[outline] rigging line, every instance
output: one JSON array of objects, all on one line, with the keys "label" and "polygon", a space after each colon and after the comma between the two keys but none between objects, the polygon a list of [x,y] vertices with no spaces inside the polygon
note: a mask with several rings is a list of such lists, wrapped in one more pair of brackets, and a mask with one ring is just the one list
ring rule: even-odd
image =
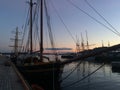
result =
[{"label": "rigging line", "polygon": [[29,29],[27,37],[27,43],[25,45],[25,51],[28,52],[26,51],[30,52],[30,29]]},{"label": "rigging line", "polygon": [[[48,12],[48,8],[46,4],[47,4],[45,1],[44,5],[45,3],[45,8],[47,21],[47,26],[49,31],[49,35],[51,43],[52,48],[55,48],[55,43],[54,42],[53,35],[51,27],[51,21],[50,16]],[[56,53],[56,50],[54,50],[54,53]]]},{"label": "rigging line", "polygon": [[70,69],[63,72],[63,73],[67,73],[73,70],[76,66],[74,66],[74,67]]},{"label": "rigging line", "polygon": [[[23,43],[25,38],[26,30],[28,21],[29,11],[28,9],[28,12],[25,25],[22,38],[21,46],[23,46]],[[24,47],[22,47],[20,51],[22,52],[22,48]]]},{"label": "rigging line", "polygon": [[30,42],[30,38],[29,40],[30,36],[29,33],[30,35],[30,30],[27,36],[27,40],[25,44],[25,51],[29,50],[30,46],[29,44]]},{"label": "rigging line", "polygon": [[[38,23],[36,23],[38,21],[35,21],[35,47],[36,49],[36,45],[39,43],[40,43],[39,36],[38,27]],[[38,43],[37,42],[38,39]]]},{"label": "rigging line", "polygon": [[[47,30],[45,30],[45,34],[46,34],[46,46],[48,48],[48,42],[49,42],[49,34],[48,34]],[[46,18],[47,18],[47,10],[46,10],[46,3],[45,3],[45,12],[46,12]],[[47,24],[48,24],[48,21],[46,20],[47,21]],[[47,1],[46,1],[47,2]],[[48,26],[48,25],[47,25]],[[48,28],[47,28],[48,29]],[[49,30],[48,30],[49,31]]]},{"label": "rigging line", "polygon": [[[55,43],[54,43],[52,31],[51,26],[50,16],[48,12],[48,9],[46,0],[44,0],[45,12],[46,12],[45,15],[46,13],[47,22],[47,26],[49,31],[49,35],[51,43],[52,48],[55,48]],[[53,73],[52,71],[53,75],[53,83],[52,81],[53,85],[52,88],[53,86],[53,90],[55,90],[55,84],[54,86],[55,82],[54,79],[55,81],[55,74],[54,69],[55,67],[53,62],[52,67],[53,65],[53,71],[52,69]],[[56,50],[53,52],[56,53]]]},{"label": "rigging line", "polygon": [[39,3],[38,5],[39,2],[38,1],[32,4],[35,5],[33,18],[33,22],[35,22],[36,17],[37,13],[37,11],[39,8]]},{"label": "rigging line", "polygon": [[[36,34],[38,39],[39,45],[40,47],[40,41],[39,30],[37,29],[39,29],[38,25],[39,15],[38,17],[39,12],[39,8],[40,6],[41,5],[37,4],[37,10],[35,23],[36,29]],[[40,0],[37,0],[37,3],[40,3]]]},{"label": "rigging line", "polygon": [[[34,41],[33,44],[35,44],[33,45],[33,50],[36,49],[36,31],[34,30],[34,32],[33,32],[34,35],[33,35],[34,37],[33,36],[34,40],[33,40]],[[36,8],[37,8],[37,6],[35,6],[35,9],[33,14],[33,20],[32,21],[33,21],[33,28],[35,23],[35,18],[36,18]],[[34,47],[35,46],[35,47]]]},{"label": "rigging line", "polygon": [[36,51],[37,40],[36,35],[37,37],[36,32],[34,29],[34,40],[33,45],[34,43],[33,47],[33,51],[35,49]]},{"label": "rigging line", "polygon": [[39,38],[38,29],[38,15],[39,5],[37,4],[35,9],[34,16],[34,23],[35,27],[33,28],[35,28],[34,32],[35,30],[34,34],[35,42],[35,47],[34,47],[36,50],[37,40],[38,40],[40,44]]},{"label": "rigging line", "polygon": [[[37,16],[38,18],[38,12],[37,11],[39,7],[40,6],[36,3],[33,3],[33,5],[35,5],[33,16],[33,20],[31,21],[33,21],[33,25],[35,25],[34,29],[35,27],[34,34],[34,40],[35,38],[34,43],[34,47],[35,45],[34,49],[36,49],[37,41],[37,35],[38,35],[37,31],[38,27],[37,28],[37,23],[36,23],[38,19]],[[38,1],[37,0],[37,2],[38,2]],[[37,19],[36,20],[36,18],[37,18]],[[35,32],[35,30],[36,30],[36,31]]]},{"label": "rigging line", "polygon": [[[50,36],[49,35],[47,31],[47,30],[45,30],[46,38],[46,46],[48,49],[48,41],[50,40],[48,40]],[[45,5],[44,4],[45,8],[45,12],[46,14],[45,13],[47,19],[47,10],[46,3],[44,3]],[[48,27],[48,21],[46,19],[47,23],[47,29],[50,29]],[[44,2],[45,2],[45,1],[44,0]],[[50,30],[48,30],[48,31],[49,31]]]},{"label": "rigging line", "polygon": [[108,25],[120,35],[120,33],[116,28],[115,30],[115,26],[114,28],[113,25],[108,22],[109,21],[104,18],[106,17],[102,17],[104,16],[100,14],[90,3],[86,0],[84,0],[90,8],[92,8],[94,11],[95,12],[105,21]]},{"label": "rigging line", "polygon": [[[30,8],[28,10],[26,19],[25,24],[24,30],[22,38],[21,46],[23,46],[24,39],[26,31],[26,29],[28,24],[29,18],[28,20],[29,16]],[[22,51],[22,50],[23,49],[19,50]]]},{"label": "rigging line", "polygon": [[54,48],[54,45],[52,32],[50,22],[50,16],[48,14],[47,5],[46,7],[46,2],[43,4],[45,4],[45,8],[47,21],[48,31],[49,29],[49,35],[51,42],[52,47]]},{"label": "rigging line", "polygon": [[[48,9],[46,4],[47,4],[45,0],[44,1],[45,10],[46,14],[47,22],[47,26],[49,31],[49,35],[51,43],[52,48],[55,48],[55,45],[53,39],[52,31],[50,21],[50,16],[48,12]],[[53,83],[52,81],[53,85],[52,88],[53,86],[53,90],[55,90],[55,88],[54,84],[55,82],[54,81],[55,77],[54,79],[55,74],[54,69],[54,63],[52,64],[53,68],[52,72],[53,74]]]},{"label": "rigging line", "polygon": [[103,64],[95,70],[81,79],[76,81],[77,82],[74,82],[65,86],[61,87],[64,88],[70,87],[80,82],[89,77],[99,70],[100,69],[105,65],[105,63]]},{"label": "rigging line", "polygon": [[72,71],[61,80],[60,81],[60,82],[64,82],[62,81],[66,79],[79,67],[79,66],[82,62],[81,60]]},{"label": "rigging line", "polygon": [[49,36],[47,31],[45,32],[46,38],[46,46],[48,49],[48,42]]},{"label": "rigging line", "polygon": [[[27,44],[26,42],[25,47],[25,53],[28,49],[29,51],[29,39],[30,35],[28,34]],[[29,33],[30,33],[30,32],[29,31]]]},{"label": "rigging line", "polygon": [[[68,70],[63,72],[63,73],[67,73],[71,71],[73,71],[76,66],[74,66],[74,67]],[[77,63],[77,65],[78,65],[78,64]]]},{"label": "rigging line", "polygon": [[59,14],[52,1],[52,0],[50,1],[52,2],[50,2],[52,6],[54,9],[54,10],[59,18],[60,20],[63,24],[67,31],[70,35],[75,43],[76,43],[76,41],[73,36],[72,34],[65,23],[64,22],[60,15]]},{"label": "rigging line", "polygon": [[88,16],[92,19],[106,28],[112,32],[120,37],[120,35],[116,32],[114,31],[110,28],[95,18],[80,8],[71,1],[67,0],[65,0],[69,2],[67,3],[69,3],[76,8]]},{"label": "rigging line", "polygon": [[[36,38],[38,39],[39,43],[40,44],[39,31],[38,31],[39,28],[38,28],[38,20],[40,20],[38,19],[38,14],[39,12],[37,12],[36,21],[35,21],[35,26],[36,26],[36,35],[38,36]],[[39,8],[39,7],[38,7]],[[39,9],[38,10],[39,10]]]},{"label": "rigging line", "polygon": [[34,24],[35,20],[35,19],[37,11],[37,5],[36,3],[34,10],[33,20],[32,20]]}]

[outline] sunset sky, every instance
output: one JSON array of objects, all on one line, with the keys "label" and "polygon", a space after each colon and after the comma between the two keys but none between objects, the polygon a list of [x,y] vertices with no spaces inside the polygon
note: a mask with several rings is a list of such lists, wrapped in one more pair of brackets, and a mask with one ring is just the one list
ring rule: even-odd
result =
[{"label": "sunset sky", "polygon": [[[87,0],[87,2],[86,2],[86,0],[46,0],[49,7],[48,10],[51,17],[51,24],[52,24],[53,34],[55,38],[56,46],[61,48],[75,48],[75,43],[73,39],[77,40],[76,37],[79,38],[79,42],[81,42],[81,32],[84,40],[84,42],[86,44],[86,34],[85,31],[87,31],[88,35],[89,44],[96,44],[90,47],[91,48],[102,46],[102,40],[103,40],[105,46],[107,46],[108,45],[108,40],[110,42],[110,45],[120,44],[120,37],[111,31],[111,30],[114,30],[105,22],[105,20],[110,24],[118,31],[120,32],[120,0]],[[12,31],[15,31],[15,28],[18,27],[20,32],[23,32],[22,27],[25,23],[27,11],[29,7],[28,3],[25,3],[30,0],[0,0],[0,51],[6,52],[12,49],[9,47],[9,45],[13,45],[13,42],[11,42],[10,38],[14,38],[15,35],[12,33]],[[100,16],[104,17],[105,20],[102,19]],[[91,5],[92,7],[94,7],[94,10],[89,5]],[[62,23],[59,17],[61,17],[62,20]],[[56,14],[55,9],[59,15]],[[20,39],[22,37],[22,35],[19,36]],[[33,0],[35,3],[37,0]],[[94,10],[96,10],[97,11],[97,13]],[[55,7],[56,9],[52,8]],[[100,15],[96,14],[99,13]],[[71,32],[72,36],[70,35]],[[88,5],[88,3],[90,4]],[[52,6],[53,4],[54,6]],[[70,31],[68,32],[68,30]],[[64,22],[64,25],[63,22]]]}]

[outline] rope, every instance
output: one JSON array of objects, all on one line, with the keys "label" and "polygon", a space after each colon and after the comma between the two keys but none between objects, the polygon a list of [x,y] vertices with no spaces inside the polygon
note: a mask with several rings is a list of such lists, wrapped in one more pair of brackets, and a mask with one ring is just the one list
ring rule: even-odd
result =
[{"label": "rope", "polygon": [[61,88],[67,88],[72,86],[80,82],[89,77],[99,70],[100,69],[105,65],[105,63],[103,64],[95,70],[84,77],[79,80],[76,81],[70,84],[64,86]]},{"label": "rope", "polygon": [[58,17],[64,26],[67,31],[70,35],[75,43],[76,43],[76,41],[73,36],[69,29],[68,28],[68,27],[64,22],[60,15],[59,14],[52,1],[52,0],[50,1],[52,2],[50,2],[56,13]]},{"label": "rope", "polygon": [[109,30],[115,34],[119,36],[120,36],[119,33],[116,32],[101,22],[86,12],[80,8],[71,1],[67,0],[65,1],[68,1],[69,5],[70,4],[82,12],[95,21]]},{"label": "rope", "polygon": [[[29,16],[30,9],[28,9],[26,20],[26,21],[23,34],[22,39],[21,46],[23,46],[24,38],[25,38],[26,30],[28,24],[29,18],[28,20]],[[20,52],[22,52],[24,49],[25,48],[21,48]]]},{"label": "rope", "polygon": [[105,17],[102,16],[90,3],[86,0],[84,0],[90,8],[92,8],[94,11],[95,12],[108,24],[115,32],[116,30],[116,34],[117,32],[120,36],[120,32],[113,27],[113,25],[108,22],[105,18]]},{"label": "rope", "polygon": [[61,82],[69,77],[79,66],[82,62],[81,60],[72,71],[67,75],[66,74],[66,78],[65,76],[62,80],[59,81]]},{"label": "rope", "polygon": [[[44,0],[45,11],[46,13],[45,12],[46,16],[47,20],[46,18],[47,22],[47,26],[48,28],[50,41],[52,48],[55,48],[55,44],[54,43],[52,31],[51,26],[50,17],[48,11],[47,4],[46,6],[46,1]],[[53,90],[55,90],[55,85],[54,87],[55,81],[54,83],[55,79],[54,76],[55,78],[54,66],[54,62],[53,64],[53,69],[52,67],[53,71],[52,69],[53,75],[53,83],[52,81],[53,85]]]},{"label": "rope", "polygon": [[49,36],[51,43],[52,48],[56,47],[55,46],[53,39],[52,31],[51,26],[50,22],[51,24],[50,19],[50,15],[48,13],[48,9],[45,1],[44,5],[45,3],[45,8],[47,21],[47,25],[49,32]]}]

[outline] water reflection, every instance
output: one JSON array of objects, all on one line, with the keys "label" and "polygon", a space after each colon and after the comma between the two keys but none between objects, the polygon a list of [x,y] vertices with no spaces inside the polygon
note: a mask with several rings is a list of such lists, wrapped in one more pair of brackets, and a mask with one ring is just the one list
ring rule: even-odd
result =
[{"label": "water reflection", "polygon": [[112,68],[112,73],[120,73],[120,68]]},{"label": "water reflection", "polygon": [[[120,72],[119,68],[118,70],[111,68],[111,64],[106,64],[102,66],[100,66],[104,63],[99,63],[92,61],[82,61],[82,63],[78,65],[75,71],[74,69],[74,72],[70,75],[69,76],[69,77],[64,80],[63,81],[61,84],[62,90],[114,90],[112,89],[117,90],[120,88]],[[76,64],[77,66],[79,62],[77,63],[72,63],[68,65],[65,66],[64,71],[68,71],[67,72],[62,74],[62,78],[63,77],[67,75],[71,72],[72,69],[76,67]],[[97,69],[98,68],[99,68],[95,73],[91,74],[93,72]],[[77,80],[78,82],[74,84],[74,82],[76,82]],[[71,84],[73,83],[74,85]]]},{"label": "water reflection", "polygon": [[[82,61],[71,63],[67,65],[64,66],[62,71],[61,74],[63,76],[59,76],[62,77],[58,79],[56,83],[55,81],[56,84],[54,84],[57,88],[54,90],[119,90],[120,86],[120,69],[115,69],[111,67],[111,64],[105,64],[102,62],[97,62],[93,60],[87,60],[89,61],[83,60]],[[52,84],[47,84],[51,86]],[[50,90],[50,89],[49,87],[48,90]],[[53,88],[51,89],[52,90],[53,90]],[[49,79],[48,81],[50,81]],[[53,85],[52,87],[54,87]]]}]

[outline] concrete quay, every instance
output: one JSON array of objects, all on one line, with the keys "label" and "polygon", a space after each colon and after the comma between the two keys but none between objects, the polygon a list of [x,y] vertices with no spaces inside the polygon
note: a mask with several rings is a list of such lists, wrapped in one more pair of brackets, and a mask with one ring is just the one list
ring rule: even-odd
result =
[{"label": "concrete quay", "polygon": [[4,56],[0,56],[0,90],[30,90],[26,83],[25,82],[23,78],[22,79],[18,71],[17,70],[16,68],[15,70],[14,64],[10,63],[9,64],[10,59]]}]

